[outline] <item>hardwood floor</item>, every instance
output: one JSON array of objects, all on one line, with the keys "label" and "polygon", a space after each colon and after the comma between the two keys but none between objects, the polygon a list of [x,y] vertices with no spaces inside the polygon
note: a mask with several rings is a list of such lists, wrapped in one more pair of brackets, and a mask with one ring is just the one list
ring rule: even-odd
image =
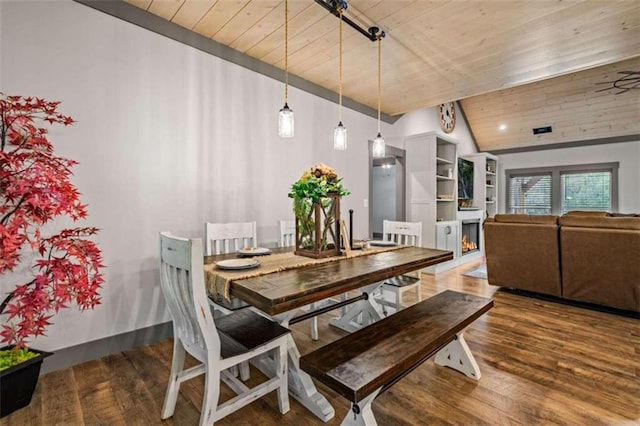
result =
[{"label": "hardwood floor", "polygon": [[[495,308],[474,323],[464,335],[481,369],[482,378],[478,383],[455,371],[435,365],[432,360],[426,362],[374,401],[374,412],[380,425],[422,425],[429,424],[486,425],[539,424],[591,425],[625,425],[640,424],[640,320],[515,295],[488,285],[486,280],[460,275],[474,265],[468,264],[436,276],[423,275],[422,288],[425,297],[450,289],[494,298]],[[41,376],[31,405],[0,420],[1,425],[154,425],[194,425],[198,423],[204,382],[202,376],[182,385],[174,418],[161,422],[160,414],[169,373],[172,351],[171,339]],[[280,415],[275,392],[216,423],[222,425],[317,425],[324,424],[291,398],[290,413]],[[319,318],[320,342],[310,341],[308,322],[293,325],[294,338],[303,354],[339,338],[345,333],[328,325],[332,312]],[[339,425],[349,408],[346,400],[319,384],[319,389],[335,408],[336,416],[328,425]],[[224,385],[220,396],[226,400],[233,395]],[[252,383],[260,379],[260,373],[252,369]]]}]

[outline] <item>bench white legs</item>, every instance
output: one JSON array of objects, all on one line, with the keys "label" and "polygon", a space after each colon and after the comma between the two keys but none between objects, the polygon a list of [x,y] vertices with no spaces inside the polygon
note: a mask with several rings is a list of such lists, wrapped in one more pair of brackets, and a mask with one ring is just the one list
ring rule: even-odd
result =
[{"label": "bench white legs", "polygon": [[[439,365],[451,368],[458,371],[475,380],[479,380],[481,376],[479,368],[461,332],[457,334],[455,339],[435,354],[434,362]],[[377,397],[382,388],[379,388],[360,402],[354,412],[354,404],[352,404],[341,425],[344,426],[373,426],[377,425],[372,409],[373,400]]]},{"label": "bench white legs", "polygon": [[342,426],[376,426],[377,424],[372,409],[373,400],[377,397],[382,388],[379,388],[358,403],[354,411],[354,404],[351,404],[351,408],[347,413],[341,425]]},{"label": "bench white legs", "polygon": [[452,341],[437,353],[435,357],[434,362],[439,365],[449,367],[458,371],[473,379],[478,380],[482,377],[478,366],[461,332],[456,335],[456,339]]}]

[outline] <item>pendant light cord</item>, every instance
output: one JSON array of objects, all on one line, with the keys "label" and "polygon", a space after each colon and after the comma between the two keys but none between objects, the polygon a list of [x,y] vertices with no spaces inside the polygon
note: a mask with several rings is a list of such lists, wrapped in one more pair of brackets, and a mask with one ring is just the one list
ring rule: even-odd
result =
[{"label": "pendant light cord", "polygon": [[343,11],[341,7],[339,10],[339,122],[343,121],[342,120],[342,13]]},{"label": "pendant light cord", "polygon": [[377,36],[378,44],[378,106],[377,104],[378,110],[378,134],[380,134],[381,128],[380,122],[381,112],[381,36],[379,35]]},{"label": "pendant light cord", "polygon": [[285,0],[285,104],[289,103],[288,102],[288,0]]}]

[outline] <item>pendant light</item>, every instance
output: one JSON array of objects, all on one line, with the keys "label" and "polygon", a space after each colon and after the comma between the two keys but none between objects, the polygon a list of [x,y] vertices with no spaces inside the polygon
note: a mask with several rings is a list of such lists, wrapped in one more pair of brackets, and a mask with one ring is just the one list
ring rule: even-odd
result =
[{"label": "pendant light", "polygon": [[380,118],[381,112],[381,40],[384,36],[384,32],[382,32],[377,35],[378,47],[378,83],[377,90],[378,102],[377,106],[378,114],[377,119],[378,129],[377,135],[373,141],[372,150],[372,158],[381,158],[385,156],[385,142],[381,134],[381,122]]},{"label": "pendant light", "polygon": [[337,126],[334,130],[334,150],[347,150],[347,129],[343,126],[342,119],[342,16],[343,8],[339,6],[339,78],[339,122]]},{"label": "pendant light", "polygon": [[285,0],[285,103],[283,108],[279,112],[279,117],[278,126],[279,136],[285,138],[290,138],[294,136],[294,114],[288,105],[288,0]]}]

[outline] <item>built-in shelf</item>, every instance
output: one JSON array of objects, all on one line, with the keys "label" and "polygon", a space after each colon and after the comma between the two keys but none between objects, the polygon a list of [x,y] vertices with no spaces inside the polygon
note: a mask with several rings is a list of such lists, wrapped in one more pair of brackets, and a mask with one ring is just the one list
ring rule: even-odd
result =
[{"label": "built-in shelf", "polygon": [[489,153],[477,153],[462,157],[466,159],[474,162],[474,186],[475,190],[474,194],[473,205],[478,207],[482,210],[484,210],[487,217],[492,217],[497,213],[499,190],[498,173],[498,157]]},{"label": "built-in shelf", "polygon": [[[406,153],[406,173],[407,197],[410,201],[407,206],[406,217],[409,222],[422,222],[422,246],[427,247],[436,247],[438,243],[436,236],[436,224],[449,223],[448,228],[457,232],[457,198],[458,190],[456,182],[458,177],[457,166],[457,143],[435,133],[431,132],[407,137],[404,144]],[[457,254],[457,239],[447,233],[448,238],[452,239],[452,251]],[[416,199],[424,200],[424,203],[417,203]]]},{"label": "built-in shelf", "polygon": [[434,171],[436,187],[435,186],[436,201],[435,205],[436,209],[436,220],[438,218],[451,221],[456,219],[457,191],[456,144],[436,136],[435,151],[436,166]]}]

